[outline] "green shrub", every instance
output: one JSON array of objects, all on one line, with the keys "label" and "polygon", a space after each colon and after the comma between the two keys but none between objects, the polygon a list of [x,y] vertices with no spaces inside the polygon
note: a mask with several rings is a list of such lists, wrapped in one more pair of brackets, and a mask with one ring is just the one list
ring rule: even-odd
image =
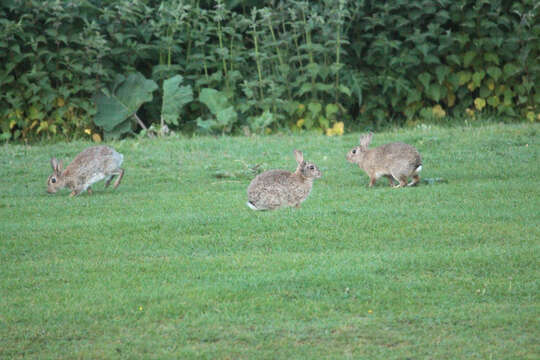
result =
[{"label": "green shrub", "polygon": [[[0,126],[2,139],[31,139],[46,136],[77,137],[93,131],[111,132],[97,119],[94,98],[104,90],[113,87],[119,75],[126,77],[137,72],[158,85],[152,96],[137,112],[147,127],[162,121],[179,131],[261,132],[279,128],[306,129],[339,134],[344,124],[400,125],[422,121],[446,121],[447,116],[468,114],[473,119],[478,112],[494,114],[503,119],[539,121],[540,47],[540,6],[533,0],[506,2],[500,1],[398,0],[390,2],[339,0],[259,2],[176,0],[90,0],[79,2],[64,0],[10,0],[0,4],[0,62],[5,65],[0,70]],[[223,96],[232,109],[226,125],[210,124],[218,119],[202,101],[189,101],[163,117],[165,80],[178,75],[183,76],[183,86],[191,87],[194,99],[200,99],[203,89],[212,89]]]}]

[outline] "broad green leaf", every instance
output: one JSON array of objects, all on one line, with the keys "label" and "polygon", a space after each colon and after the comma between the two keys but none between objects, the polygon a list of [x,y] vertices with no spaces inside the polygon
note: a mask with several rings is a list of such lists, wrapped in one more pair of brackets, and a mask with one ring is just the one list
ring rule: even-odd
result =
[{"label": "broad green leaf", "polygon": [[504,96],[504,105],[511,106],[512,104],[513,94],[511,90],[510,89],[506,89],[503,94]]},{"label": "broad green leaf", "polygon": [[500,103],[499,98],[498,96],[492,96],[488,98],[487,101],[488,104],[493,107],[497,107]]},{"label": "broad green leaf", "polygon": [[406,105],[419,101],[421,98],[421,92],[415,89],[411,89],[408,93],[408,96],[406,101]]},{"label": "broad green leaf", "polygon": [[325,108],[325,110],[326,118],[331,119],[335,119],[335,115],[338,114],[339,110],[339,107],[335,104],[327,104]]},{"label": "broad green leaf", "polygon": [[[351,96],[351,91],[347,86],[343,85],[339,85],[339,91],[344,94],[348,96]],[[361,95],[360,96],[361,98]],[[361,101],[360,102],[361,104]]]},{"label": "broad green leaf", "polygon": [[490,96],[491,92],[488,87],[489,86],[483,85],[480,87],[480,91],[479,93],[480,97],[484,98],[488,98],[486,97]]},{"label": "broad green leaf", "polygon": [[439,102],[441,98],[445,96],[446,94],[446,88],[436,83],[433,83],[427,91],[427,95],[436,102]]},{"label": "broad green leaf", "polygon": [[453,89],[455,89],[460,86],[460,78],[458,74],[459,73],[452,73],[450,74],[449,74],[447,79],[450,84],[451,84]]},{"label": "broad green leaf", "polygon": [[312,91],[313,87],[311,83],[303,83],[299,91],[298,92],[298,96],[301,96],[308,92]]},{"label": "broad green leaf", "polygon": [[320,116],[318,119],[318,121],[320,128],[324,130],[328,128],[329,128],[329,120],[323,116]]},{"label": "broad green leaf", "polygon": [[314,102],[310,102],[308,105],[308,109],[311,113],[311,117],[314,118],[318,116],[322,109],[322,105],[319,103]]},{"label": "broad green leaf", "polygon": [[193,99],[193,94],[191,86],[178,86],[183,82],[183,78],[181,75],[177,75],[169,79],[163,81],[163,93],[162,112],[161,114],[165,123],[178,125],[178,118],[184,105],[192,101]]},{"label": "broad green leaf", "polygon": [[273,123],[276,119],[275,117],[270,111],[266,110],[260,116],[253,118],[250,122],[250,126],[252,130],[253,131],[260,132]]},{"label": "broad green leaf", "polygon": [[465,53],[464,57],[464,61],[463,63],[464,67],[469,67],[474,59],[476,55],[476,52],[474,51],[469,51]]},{"label": "broad green leaf", "polygon": [[440,61],[438,57],[434,55],[430,54],[426,56],[425,55],[424,62],[427,64],[440,64]]},{"label": "broad green leaf", "polygon": [[493,66],[491,66],[486,69],[487,73],[496,81],[501,77],[502,73],[502,72],[500,68]]},{"label": "broad green leaf", "polygon": [[105,140],[116,139],[123,135],[124,134],[129,133],[132,129],[132,122],[130,119],[126,119],[111,130],[104,133]]},{"label": "broad green leaf", "polygon": [[472,76],[472,80],[476,87],[479,87],[481,83],[485,76],[485,72],[482,70],[483,71],[475,72]]},{"label": "broad green leaf", "polygon": [[504,66],[503,70],[505,77],[504,75],[505,80],[513,76],[519,72],[519,68],[515,65],[511,63],[509,63]]},{"label": "broad green leaf", "polygon": [[442,84],[445,79],[450,72],[450,68],[448,66],[440,65],[435,68],[435,71],[439,84]]},{"label": "broad green leaf", "polygon": [[484,54],[484,60],[487,62],[491,62],[496,64],[499,65],[499,58],[497,54],[493,53],[488,53]]},{"label": "broad green leaf", "polygon": [[429,73],[425,72],[418,76],[419,81],[421,82],[425,89],[428,89],[430,84],[431,76]]},{"label": "broad green leaf", "polygon": [[323,92],[330,93],[334,88],[335,87],[331,84],[317,83],[315,85],[315,89],[321,92]]},{"label": "broad green leaf", "polygon": [[450,55],[446,58],[448,63],[452,63],[459,66],[461,65],[461,60],[458,55],[453,54],[451,55]]},{"label": "broad green leaf", "polygon": [[97,108],[97,112],[94,118],[94,123],[103,128],[105,134],[109,133],[114,134],[119,136],[119,130],[124,130],[129,128],[125,124],[120,127],[119,126],[135,113],[143,103],[147,102],[152,100],[152,94],[158,87],[154,81],[146,79],[141,73],[133,73],[123,80],[119,77],[119,82],[115,84],[113,92],[108,96],[103,93],[97,94],[94,98]]},{"label": "broad green leaf", "polygon": [[204,130],[218,130],[224,133],[231,130],[232,126],[237,120],[237,113],[232,106],[230,106],[227,98],[224,93],[210,88],[203,88],[199,96],[199,101],[205,104],[213,115],[215,116],[215,119],[207,120],[197,119],[197,125]]},{"label": "broad green leaf", "polygon": [[227,97],[221,92],[217,90],[210,88],[203,88],[199,96],[199,101],[205,104],[213,115],[217,115],[218,112],[230,106]]},{"label": "broad green leaf", "polygon": [[236,122],[237,118],[237,114],[233,107],[231,106],[229,107],[221,110],[217,112],[216,116],[217,122],[221,130],[225,130],[227,128],[231,126]]}]

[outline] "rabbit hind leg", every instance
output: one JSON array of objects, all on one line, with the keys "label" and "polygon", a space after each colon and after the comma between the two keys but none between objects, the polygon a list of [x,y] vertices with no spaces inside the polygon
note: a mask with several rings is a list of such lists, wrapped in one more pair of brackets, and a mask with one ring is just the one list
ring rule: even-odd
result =
[{"label": "rabbit hind leg", "polygon": [[409,186],[415,186],[419,184],[420,180],[420,176],[417,174],[415,174],[412,176],[413,180],[414,181],[412,181],[408,184],[406,185]]},{"label": "rabbit hind leg", "polygon": [[124,173],[124,169],[120,168],[119,169],[118,178],[116,180],[114,184],[114,189],[116,189],[119,185],[123,177]]}]

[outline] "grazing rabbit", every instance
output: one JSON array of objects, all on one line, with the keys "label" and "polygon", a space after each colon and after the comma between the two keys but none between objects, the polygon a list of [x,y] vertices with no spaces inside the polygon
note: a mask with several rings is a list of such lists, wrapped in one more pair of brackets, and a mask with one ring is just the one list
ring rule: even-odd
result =
[{"label": "grazing rabbit", "polygon": [[[420,180],[419,173],[422,168],[422,161],[419,153],[413,146],[399,142],[386,144],[372,149],[367,149],[374,134],[370,133],[360,137],[360,145],[350,150],[347,156],[347,160],[352,163],[355,163],[367,173],[370,178],[369,187],[373,186],[378,178],[384,176],[388,178],[391,186],[394,186],[393,178],[400,183],[395,187],[413,186],[417,185]],[[407,180],[411,175],[413,179],[412,183],[407,184]]]},{"label": "grazing rabbit", "polygon": [[53,171],[53,175],[49,175],[47,193],[55,193],[60,189],[67,187],[72,191],[70,196],[75,196],[86,190],[91,194],[92,191],[90,186],[94,183],[106,178],[106,182],[105,186],[108,187],[114,176],[119,175],[114,184],[114,188],[117,188],[123,176],[124,171],[120,166],[123,161],[123,155],[108,146],[97,146],[87,148],[77,155],[69,165],[63,171],[63,163],[55,158],[51,158],[51,164]]},{"label": "grazing rabbit", "polygon": [[298,164],[296,171],[293,173],[283,170],[270,170],[260,174],[251,182],[247,190],[248,198],[247,205],[253,210],[271,210],[283,206],[292,206],[299,207],[302,202],[307,198],[311,191],[314,178],[321,178],[321,172],[314,163],[304,161],[302,151],[294,150],[296,160]]}]

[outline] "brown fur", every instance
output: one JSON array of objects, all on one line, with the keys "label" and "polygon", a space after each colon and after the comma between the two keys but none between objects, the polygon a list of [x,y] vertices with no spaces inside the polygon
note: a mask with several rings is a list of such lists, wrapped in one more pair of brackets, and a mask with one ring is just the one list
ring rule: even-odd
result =
[{"label": "brown fur", "polygon": [[295,155],[298,165],[296,171],[293,173],[283,170],[270,170],[258,175],[250,184],[247,190],[248,198],[249,203],[258,210],[270,210],[278,208],[282,206],[292,206],[299,207],[302,202],[307,198],[310,193],[314,179],[321,177],[321,173],[314,163],[304,161],[302,152],[295,150]]},{"label": "brown fur", "polygon": [[63,170],[63,163],[55,158],[51,158],[51,166],[53,169],[53,174],[48,177],[48,193],[55,193],[62,188],[66,187],[72,190],[71,196],[77,195],[86,190],[91,194],[92,192],[90,185],[96,182],[106,178],[107,180],[106,186],[108,186],[113,177],[119,175],[114,185],[115,188],[119,185],[125,171],[120,166],[123,160],[123,156],[108,146],[95,146],[86,149],[79,153],[67,167]]},{"label": "brown fur", "polygon": [[[350,150],[347,156],[347,160],[352,163],[355,163],[367,173],[370,178],[369,187],[373,186],[378,178],[384,176],[388,178],[391,186],[393,186],[393,178],[399,182],[398,187],[417,185],[420,180],[418,173],[421,169],[422,161],[419,153],[413,146],[399,142],[386,144],[375,148],[369,149],[368,147],[374,134],[370,133],[360,137],[360,145]],[[408,177],[412,177],[413,181],[409,184],[407,184]]]}]

